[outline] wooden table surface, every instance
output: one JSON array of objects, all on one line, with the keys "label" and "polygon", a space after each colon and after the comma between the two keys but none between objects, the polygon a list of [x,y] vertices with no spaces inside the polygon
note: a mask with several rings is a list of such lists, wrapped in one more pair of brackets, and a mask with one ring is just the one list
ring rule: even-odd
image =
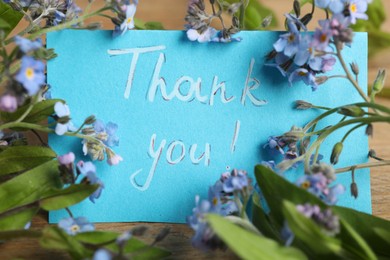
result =
[{"label": "wooden table surface", "polygon": [[[190,242],[193,232],[185,225],[177,224],[165,224],[156,223],[152,224],[147,224],[149,231],[145,237],[145,241],[151,241],[161,228],[167,226],[171,227],[171,234],[159,245],[173,252],[173,258],[180,259],[235,259],[234,255],[230,252],[213,252],[205,253],[196,250],[191,247]],[[167,29],[172,29],[181,30],[184,24],[183,19],[186,9],[187,0],[165,0],[145,1],[141,0],[137,13],[137,17],[143,20],[148,21],[162,21]],[[371,172],[372,200],[373,214],[390,220],[390,167],[373,168]],[[0,259],[12,259],[16,258],[33,259],[68,259],[68,255],[52,251],[46,251],[41,249],[36,241],[30,240],[23,240],[0,245]],[[379,157],[390,158],[390,136],[389,132],[390,126],[386,124],[377,124],[374,128],[374,136],[370,141],[370,148],[375,149]],[[387,68],[390,72],[390,50],[384,50],[378,55],[370,59],[369,67],[370,83],[374,79],[378,68]],[[283,13],[288,12],[291,5],[292,1],[282,0],[263,0],[262,2],[274,9],[277,14],[280,21]],[[101,230],[125,231],[139,223],[110,223],[108,224],[96,224],[96,229]],[[40,214],[33,222],[32,228],[39,228],[43,226],[47,223],[45,214]],[[386,11],[390,16],[390,1],[384,1]],[[380,99],[380,103],[390,106],[390,100]],[[390,32],[390,19],[384,27]],[[108,29],[112,28],[109,24],[105,23],[104,28]]]}]

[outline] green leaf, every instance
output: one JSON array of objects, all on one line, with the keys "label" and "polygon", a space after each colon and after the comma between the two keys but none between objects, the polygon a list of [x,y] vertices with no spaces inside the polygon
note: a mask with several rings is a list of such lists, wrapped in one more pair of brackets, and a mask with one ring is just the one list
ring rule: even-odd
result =
[{"label": "green leaf", "polygon": [[297,249],[289,247],[283,247],[276,242],[268,238],[256,235],[237,226],[220,216],[216,215],[208,215],[207,220],[216,234],[228,245],[231,250],[237,254],[240,258],[247,259],[259,259],[257,260],[265,259],[269,260],[276,259],[274,260],[285,259],[308,259],[302,252]]},{"label": "green leaf", "polygon": [[276,225],[275,221],[270,217],[272,216],[267,215],[262,208],[259,202],[260,199],[258,194],[256,192],[253,194],[252,201],[253,201],[252,206],[252,221],[253,223],[261,233],[269,238],[276,240],[279,242],[283,242],[282,241],[280,237],[279,232],[282,228],[280,226]]},{"label": "green leaf", "polygon": [[351,258],[356,259],[377,259],[375,255],[375,254],[364,240],[347,222],[342,219],[340,219],[340,224],[341,228],[340,233],[337,237],[342,241],[342,244],[343,248],[347,249],[351,254]]},{"label": "green leaf", "polygon": [[10,27],[9,23],[8,23],[4,20],[1,18],[0,19],[0,29],[6,29],[10,28]]},{"label": "green leaf", "polygon": [[9,174],[13,173],[22,172],[31,169],[40,165],[57,157],[56,156],[55,152],[51,149],[47,147],[27,146],[12,146],[14,147],[9,147],[0,153],[0,176]]},{"label": "green leaf", "polygon": [[164,30],[164,26],[161,24],[163,23],[151,21],[150,22],[146,22],[144,25],[146,29],[151,30]]},{"label": "green leaf", "polygon": [[5,33],[6,38],[9,34],[17,25],[22,18],[23,16],[23,14],[12,9],[12,7],[8,4],[5,3],[1,0],[0,1],[0,15],[1,19],[7,22],[9,26],[8,28],[3,28]]},{"label": "green leaf", "polygon": [[297,210],[295,205],[287,201],[283,201],[283,213],[286,219],[291,230],[295,235],[295,239],[298,239],[302,241],[312,250],[317,254],[321,256],[329,255],[330,256],[335,254],[338,255],[342,252],[341,241],[340,241],[323,233],[319,227],[310,219],[305,216]]},{"label": "green leaf", "polygon": [[366,242],[375,253],[379,256],[386,257],[390,258],[389,241],[384,241],[382,237],[376,232],[375,233],[375,229],[390,230],[390,222],[371,215],[354,210],[348,208],[333,206],[332,209],[335,212],[351,226],[360,236],[364,238]]},{"label": "green leaf", "polygon": [[53,210],[57,210],[71,206],[78,203],[82,201],[98,189],[99,185],[76,184],[70,186],[65,189],[59,190],[52,190],[47,193],[43,197],[40,201],[40,207],[43,209],[48,211]]},{"label": "green leaf", "polygon": [[[140,241],[136,239],[132,238],[126,244],[124,250],[125,254],[131,254],[131,259],[160,259],[168,256],[171,254],[167,251],[155,247],[151,247]],[[79,242],[90,245],[99,245],[109,243],[111,244],[104,246],[114,252],[118,253],[119,249],[116,243],[115,244],[116,238],[120,235],[119,233],[103,231],[95,231],[89,232],[78,233],[75,237]]]},{"label": "green leaf", "polygon": [[[32,109],[28,115],[23,121],[23,122],[32,123],[37,123],[46,120],[50,115],[54,114],[54,107],[55,103],[60,102],[65,103],[65,101],[58,99],[52,99],[50,100],[44,100],[39,102],[34,105]],[[30,104],[26,104],[18,109],[16,112],[12,113],[2,112],[0,113],[0,117],[4,123],[9,122],[15,121],[23,115],[27,110],[30,106]]]},{"label": "green leaf", "polygon": [[324,203],[318,198],[306,191],[302,189],[291,183],[287,180],[275,173],[267,167],[258,164],[255,168],[255,174],[257,182],[265,198],[270,209],[270,213],[277,223],[282,227],[284,223],[283,212],[282,213],[283,200],[287,200],[296,204],[303,204],[307,203],[319,205],[322,208],[326,207]]},{"label": "green leaf", "polygon": [[380,228],[374,228],[374,232],[385,241],[388,245],[390,248],[390,234],[389,230],[385,230]]},{"label": "green leaf", "polygon": [[20,175],[10,180],[5,182],[0,185],[0,198],[6,198],[1,200],[0,207],[0,213],[13,208],[31,203],[42,197],[45,193],[54,188],[61,188],[62,184],[59,176],[58,167],[58,162],[53,160]]},{"label": "green leaf", "polygon": [[79,242],[72,236],[69,235],[59,228],[54,226],[52,227],[48,227],[43,230],[42,236],[40,240],[40,245],[44,248],[48,249],[63,250],[67,252],[75,259],[84,259],[92,255],[92,251],[88,250]]},{"label": "green leaf", "polygon": [[7,216],[0,217],[0,230],[3,231],[12,230],[23,229],[27,223],[31,221],[32,219],[37,213],[39,209],[37,205],[36,207],[25,209],[24,210],[15,212],[11,214],[7,214]]},{"label": "green leaf", "polygon": [[115,240],[119,235],[120,234],[115,232],[101,231],[92,231],[90,232],[85,232],[79,233],[75,235],[75,239],[82,243],[85,243],[93,245],[97,245],[106,243],[111,241],[115,241]]}]

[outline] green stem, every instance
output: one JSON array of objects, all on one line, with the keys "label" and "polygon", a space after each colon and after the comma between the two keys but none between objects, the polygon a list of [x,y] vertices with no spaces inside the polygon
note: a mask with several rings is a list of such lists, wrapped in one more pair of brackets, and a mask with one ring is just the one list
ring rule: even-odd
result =
[{"label": "green stem", "polygon": [[327,137],[336,130],[349,125],[359,123],[363,123],[367,124],[377,122],[385,122],[390,123],[390,117],[378,116],[372,116],[374,117],[359,118],[355,118],[350,120],[344,121],[338,124],[327,129],[323,132],[308,150],[306,154],[305,155],[305,172],[310,173],[309,164],[310,157],[314,150],[315,148],[316,150],[318,145],[319,147]]},{"label": "green stem", "polygon": [[360,169],[367,168],[378,167],[383,166],[390,165],[390,160],[382,160],[384,161],[372,162],[366,163],[350,166],[337,169],[336,168],[336,173],[341,173],[350,171],[354,169]]},{"label": "green stem", "polygon": [[344,136],[341,141],[342,144],[350,134],[355,130],[367,124],[363,123],[360,123],[362,124],[359,124],[349,130]]},{"label": "green stem", "polygon": [[336,43],[335,45],[337,53],[337,56],[345,72],[348,79],[352,84],[358,92],[363,99],[367,102],[371,102],[369,98],[360,87],[359,85],[350,72],[350,71],[344,60],[343,56],[342,56],[340,48],[338,44]]}]

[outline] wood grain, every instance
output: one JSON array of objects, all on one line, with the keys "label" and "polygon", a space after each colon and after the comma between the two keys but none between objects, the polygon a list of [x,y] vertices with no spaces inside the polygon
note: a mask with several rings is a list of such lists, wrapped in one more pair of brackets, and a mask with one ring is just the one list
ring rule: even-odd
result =
[{"label": "wood grain", "polygon": [[[137,13],[137,17],[146,21],[159,21],[163,22],[166,28],[179,30],[183,29],[184,24],[183,20],[186,10],[187,0],[165,0],[145,1],[141,0]],[[190,240],[192,232],[187,226],[179,224],[168,224],[171,229],[171,234],[159,245],[173,252],[173,259],[233,259],[236,257],[230,252],[212,252],[206,253],[195,250],[191,247]],[[373,214],[380,217],[390,220],[390,167],[374,168],[371,175],[372,193]],[[0,259],[12,259],[16,258],[33,259],[69,259],[69,257],[65,254],[54,251],[48,251],[41,249],[36,241],[28,240],[22,240],[0,245]],[[375,126],[374,138],[370,141],[370,147],[377,151],[378,156],[385,158],[390,158],[390,136],[389,132],[390,126],[386,124],[379,124]],[[371,81],[375,78],[377,68],[387,68],[390,72],[390,50],[385,50],[370,60],[370,65],[369,72]],[[262,2],[275,10],[281,22],[282,14],[289,11],[292,1],[280,0],[263,0]],[[100,230],[125,231],[136,225],[142,225],[142,223],[109,223],[105,224],[97,224],[96,228]],[[168,225],[160,223],[148,224],[144,224],[150,229],[145,238],[146,241],[151,241],[161,228]],[[45,214],[40,214],[33,222],[32,228],[37,229],[47,225],[47,218]],[[390,1],[384,1],[386,11],[390,16]],[[108,29],[113,29],[110,23],[104,22],[103,28]],[[380,99],[380,103],[390,106],[390,100],[386,100]],[[390,31],[390,19],[383,28]],[[85,3],[86,1],[79,1]]]}]

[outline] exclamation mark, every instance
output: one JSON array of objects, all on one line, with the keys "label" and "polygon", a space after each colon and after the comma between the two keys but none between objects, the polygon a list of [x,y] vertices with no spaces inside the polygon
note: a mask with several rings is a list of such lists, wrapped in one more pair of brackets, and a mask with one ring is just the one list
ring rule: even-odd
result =
[{"label": "exclamation mark", "polygon": [[237,120],[235,125],[235,129],[233,138],[230,149],[231,149],[231,153],[234,153],[236,146],[236,144],[238,137],[240,129],[240,122],[241,121]]}]

